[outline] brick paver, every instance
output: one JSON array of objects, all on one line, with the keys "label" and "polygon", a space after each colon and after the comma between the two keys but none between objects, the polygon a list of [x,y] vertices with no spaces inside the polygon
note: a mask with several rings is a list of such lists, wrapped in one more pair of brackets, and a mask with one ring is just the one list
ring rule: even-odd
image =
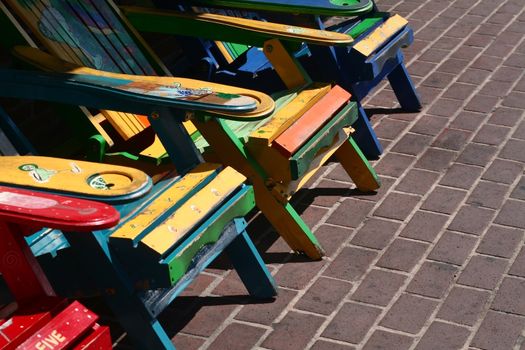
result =
[{"label": "brick paver", "polygon": [[525,5],[524,0],[376,0],[379,9],[399,13],[407,18],[416,33],[414,43],[405,50],[405,61],[423,101],[422,111],[415,113],[400,112],[390,87],[384,83],[363,102],[386,151],[374,165],[384,185],[374,196],[357,193],[342,166],[330,164],[309,184],[310,188],[296,199],[302,216],[313,229],[326,250],[327,256],[323,261],[313,262],[290,253],[283,241],[272,234],[259,234],[260,224],[247,227],[280,286],[279,295],[273,302],[260,302],[247,298],[238,278],[220,268],[211,269],[162,320],[173,325],[177,349],[306,349],[310,350],[393,349],[470,349],[475,350],[520,349],[525,343]]}]

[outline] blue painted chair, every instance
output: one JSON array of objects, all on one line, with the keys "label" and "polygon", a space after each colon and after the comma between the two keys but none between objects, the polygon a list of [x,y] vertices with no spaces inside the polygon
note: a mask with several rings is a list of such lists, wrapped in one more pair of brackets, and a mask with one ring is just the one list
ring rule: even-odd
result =
[{"label": "blue painted chair", "polygon": [[[255,1],[202,0],[183,1],[153,0],[157,7],[178,10],[184,9],[178,4],[206,6],[210,7],[219,6],[218,10],[211,9],[212,12],[219,12],[234,15],[253,16],[274,22],[324,29],[347,34],[354,38],[354,43],[346,47],[326,47],[314,45],[304,45],[296,51],[296,55],[314,81],[333,81],[352,93],[353,99],[358,102],[359,117],[354,125],[356,132],[354,138],[369,159],[376,159],[382,152],[382,148],[360,103],[363,98],[384,79],[388,79],[402,108],[407,111],[417,111],[422,107],[414,86],[403,62],[402,48],[410,45],[413,40],[413,31],[402,17],[379,12],[372,1],[348,1],[336,4],[319,2],[297,1],[283,3],[271,0]],[[184,38],[180,41],[187,47],[186,51],[193,62],[199,62],[200,67],[194,70],[201,74],[196,77],[226,84],[248,87],[271,93],[280,90],[283,86],[272,66],[262,51],[256,48],[245,50],[237,45],[213,41],[207,41]],[[124,8],[132,23],[145,31],[149,30],[140,22],[140,17],[134,14],[141,10]],[[351,17],[329,27],[326,27],[320,15],[341,16]],[[300,3],[308,3],[313,8],[301,8]],[[361,6],[355,10],[347,6],[351,4]],[[177,68],[169,66],[178,74]]]},{"label": "blue painted chair", "polygon": [[[73,74],[59,74],[0,70],[0,96],[51,101],[149,115],[154,126],[169,131],[159,133],[178,166],[178,173],[170,173],[153,185],[151,178],[141,171],[120,166],[35,156],[4,156],[0,165],[0,184],[81,197],[106,202],[118,209],[122,221],[114,228],[84,233],[65,228],[62,232],[45,230],[32,236],[27,240],[58,296],[85,296],[102,295],[133,342],[136,349],[174,349],[173,344],[156,317],[222,251],[226,252],[251,295],[257,298],[271,298],[276,295],[275,283],[245,231],[246,223],[242,217],[254,207],[253,188],[244,184],[245,178],[233,169],[202,162],[201,156],[182,126],[186,114],[190,112],[213,118],[229,114],[231,118],[242,118],[242,111],[257,109],[259,105],[251,98],[228,96],[223,100],[214,98],[215,104],[195,103],[181,95],[183,90],[124,75],[108,76],[77,72]],[[4,126],[11,126],[10,135],[17,135],[5,112],[0,111]],[[78,209],[79,214],[88,212]]]}]

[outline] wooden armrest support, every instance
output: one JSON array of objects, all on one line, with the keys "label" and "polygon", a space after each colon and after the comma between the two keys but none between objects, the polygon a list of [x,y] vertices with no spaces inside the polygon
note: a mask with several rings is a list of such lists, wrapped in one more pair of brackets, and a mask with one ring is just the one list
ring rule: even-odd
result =
[{"label": "wooden armrest support", "polygon": [[68,231],[80,231],[84,232],[103,229],[115,226],[119,222],[120,216],[118,212],[111,206],[102,203],[70,197],[68,197],[16,188],[0,186],[0,221],[16,223],[34,227],[35,226],[53,228]]},{"label": "wooden armrest support", "polygon": [[349,35],[339,33],[275,23],[228,16],[208,13],[193,14],[136,7],[120,7],[134,27],[140,31],[180,35],[189,35],[213,40],[228,41],[254,46],[262,47],[265,41],[272,39],[295,42],[305,42],[311,44],[330,46],[351,44],[353,40]]},{"label": "wooden armrest support", "polygon": [[[54,73],[10,70],[0,70],[0,96],[46,100],[110,110],[148,115],[156,114],[160,108],[166,108],[185,111],[205,111],[213,116],[229,119],[250,121],[264,118],[273,111],[274,103],[270,96],[255,91],[184,78],[140,76],[112,73],[75,65],[56,58],[37,49],[26,47],[16,47],[15,54],[25,60],[47,70],[55,71]],[[184,114],[179,112],[180,118],[184,118]]]}]

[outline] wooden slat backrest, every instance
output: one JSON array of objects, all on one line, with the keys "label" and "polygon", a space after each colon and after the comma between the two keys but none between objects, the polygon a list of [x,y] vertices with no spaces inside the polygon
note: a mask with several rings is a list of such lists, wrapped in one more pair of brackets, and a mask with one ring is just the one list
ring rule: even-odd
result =
[{"label": "wooden slat backrest", "polygon": [[[5,1],[32,32],[41,45],[54,55],[68,61],[90,67],[119,73],[149,75],[156,75],[153,67],[122,23],[121,19],[104,0],[7,0]],[[138,134],[150,124],[145,117],[137,116],[132,114],[110,111],[103,111],[102,115],[108,120],[124,139],[128,139]]]},{"label": "wooden slat backrest", "polygon": [[120,20],[108,5],[106,1],[91,0],[8,0],[6,1],[43,45],[56,56],[73,62],[102,70],[130,74],[155,75],[155,71],[122,24]]}]

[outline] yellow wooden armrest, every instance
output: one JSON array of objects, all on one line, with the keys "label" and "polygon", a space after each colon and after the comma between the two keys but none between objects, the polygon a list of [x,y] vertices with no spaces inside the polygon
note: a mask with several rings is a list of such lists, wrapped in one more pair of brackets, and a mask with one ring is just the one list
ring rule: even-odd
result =
[{"label": "yellow wooden armrest", "polygon": [[13,50],[14,55],[27,62],[43,70],[61,73],[76,74],[83,74],[146,82],[150,82],[168,86],[180,85],[190,89],[195,89],[210,88],[214,91],[230,94],[234,94],[251,97],[256,101],[256,109],[250,112],[234,113],[221,112],[218,116],[216,112],[210,112],[214,115],[228,119],[244,120],[248,121],[253,120],[258,120],[272,112],[275,106],[273,99],[269,96],[263,93],[257,91],[192,79],[173,77],[141,76],[123,74],[107,72],[85,67],[62,60],[46,53],[38,49],[30,47],[17,46]]},{"label": "yellow wooden armrest", "polygon": [[364,38],[354,45],[354,49],[362,54],[363,56],[368,57],[384,43],[386,39],[391,37],[394,35],[404,27],[407,26],[408,22],[406,19],[396,14],[388,19],[375,30],[373,31]]},{"label": "yellow wooden armrest", "polygon": [[278,39],[286,41],[303,42],[311,44],[330,46],[339,45],[347,45],[353,42],[352,38],[346,34],[288,25],[208,13],[192,14],[136,7],[127,7],[123,6],[122,10],[134,27],[141,31],[180,35],[190,35],[215,40],[227,41],[256,46],[261,46],[264,41],[272,39]]}]

